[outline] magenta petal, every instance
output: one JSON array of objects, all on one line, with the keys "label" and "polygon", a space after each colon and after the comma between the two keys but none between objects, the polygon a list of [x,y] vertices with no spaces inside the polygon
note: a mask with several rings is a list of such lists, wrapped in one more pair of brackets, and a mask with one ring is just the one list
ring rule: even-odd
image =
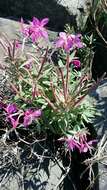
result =
[{"label": "magenta petal", "polygon": [[81,66],[81,62],[78,60],[73,60],[72,63],[76,68],[79,68]]},{"label": "magenta petal", "polygon": [[92,140],[88,142],[88,145],[92,145],[93,143],[97,143],[99,141],[97,140]]},{"label": "magenta petal", "polygon": [[73,151],[75,147],[73,144],[74,143],[69,142],[71,143],[68,143],[68,148]]},{"label": "magenta petal", "polygon": [[75,36],[75,46],[78,48],[82,48],[83,47],[83,43],[81,42],[80,35],[79,34]]},{"label": "magenta petal", "polygon": [[84,45],[80,42],[77,43],[77,48],[82,48],[83,46]]},{"label": "magenta petal", "polygon": [[32,116],[30,115],[26,116],[24,116],[24,123],[23,123],[25,127],[29,126],[32,122]]},{"label": "magenta petal", "polygon": [[64,43],[64,40],[62,39],[58,39],[55,43],[57,48],[62,47],[63,47]]},{"label": "magenta petal", "polygon": [[15,42],[15,48],[17,49],[21,47],[21,45],[19,41],[17,39]]},{"label": "magenta petal", "polygon": [[36,118],[41,116],[42,112],[40,109],[35,111],[32,113],[32,116]]},{"label": "magenta petal", "polygon": [[8,118],[9,118],[13,128],[16,128],[17,127],[19,123],[19,119],[17,119],[15,120],[12,116],[11,114]]},{"label": "magenta petal", "polygon": [[59,34],[60,38],[65,39],[63,40],[67,40],[67,34],[64,32],[60,32]]},{"label": "magenta petal", "polygon": [[46,39],[48,39],[48,34],[46,30],[41,30],[43,31],[40,31],[42,37]]},{"label": "magenta petal", "polygon": [[64,44],[64,49],[67,51],[69,51],[71,48],[72,47],[70,43],[68,42]]},{"label": "magenta petal", "polygon": [[82,35],[80,34],[76,34],[75,38],[81,40]]},{"label": "magenta petal", "polygon": [[33,120],[34,120],[39,117],[40,117],[42,112],[41,111],[40,109],[35,111],[34,111],[30,109],[26,111],[25,110],[24,116],[25,114],[24,119],[24,123],[23,123],[25,127],[31,124],[32,124]]},{"label": "magenta petal", "polygon": [[32,33],[30,37],[31,37],[33,43],[36,43],[34,42],[38,39],[38,35],[36,33]]},{"label": "magenta petal", "polygon": [[36,26],[37,24],[39,27],[40,23],[39,19],[38,19],[35,17],[33,17],[32,23],[34,23],[32,24]]},{"label": "magenta petal", "polygon": [[84,146],[84,147],[81,152],[87,153],[86,152],[88,151],[88,147]]},{"label": "magenta petal", "polygon": [[66,144],[67,142],[68,147],[70,150],[74,150],[76,148],[80,149],[80,147],[79,142],[72,138],[68,139],[66,139]]},{"label": "magenta petal", "polygon": [[9,114],[15,113],[17,110],[17,108],[15,104],[8,104],[5,110],[7,110],[5,111]]},{"label": "magenta petal", "polygon": [[45,18],[41,20],[41,25],[42,27],[46,25],[49,21],[49,18]]}]

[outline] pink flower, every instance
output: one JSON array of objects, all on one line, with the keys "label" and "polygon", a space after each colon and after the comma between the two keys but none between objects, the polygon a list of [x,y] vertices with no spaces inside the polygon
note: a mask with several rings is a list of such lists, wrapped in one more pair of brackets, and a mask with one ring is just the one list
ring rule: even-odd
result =
[{"label": "pink flower", "polygon": [[22,124],[26,127],[31,124],[34,120],[41,116],[41,111],[40,109],[36,110],[34,110],[28,109],[27,111],[23,112],[23,111],[18,109],[15,104],[11,104],[5,105],[6,104],[1,104],[1,103],[0,101],[1,108],[4,109],[5,113],[6,111],[6,117],[7,121],[11,124],[13,128],[15,128],[19,125]]},{"label": "pink flower", "polygon": [[96,143],[98,141],[96,140],[92,140],[87,142],[82,143],[80,149],[79,149],[81,154],[81,152],[85,152],[83,153],[87,152],[89,150],[90,152],[93,148],[92,144],[93,146],[93,143]]},{"label": "pink flower", "polygon": [[76,68],[80,68],[81,64],[82,63],[78,60],[72,60],[72,62],[71,62]]},{"label": "pink flower", "polygon": [[7,121],[9,121],[12,125],[13,128],[16,128],[19,124],[19,120],[20,116],[18,112],[18,107],[17,109],[16,104],[8,104],[4,109],[6,113],[6,117]]},{"label": "pink flower", "polygon": [[30,69],[32,68],[33,60],[34,59],[29,59],[29,60],[25,62],[24,67],[29,70]]},{"label": "pink flower", "polygon": [[83,43],[81,41],[81,34],[76,34],[78,35],[71,35],[71,36],[73,43],[73,48],[82,48],[83,47]]},{"label": "pink flower", "polygon": [[31,38],[33,42],[35,42],[40,38],[42,37],[43,38],[47,40],[48,39],[48,35],[47,31],[44,26],[48,23],[49,19],[47,18],[43,18],[45,19],[40,20],[34,17],[33,18],[32,22],[28,22],[31,24],[28,26],[24,27],[23,24],[23,19],[21,19],[22,32],[26,37],[30,37]]},{"label": "pink flower", "polygon": [[82,44],[80,37],[82,36],[79,34],[77,35],[67,34],[64,32],[60,32],[59,35],[58,39],[56,40],[55,45],[57,48],[62,48],[66,51],[69,51],[76,48],[82,48],[83,46],[83,42]]},{"label": "pink flower", "polygon": [[76,149],[78,149],[81,154],[82,152],[85,153],[92,150],[93,148],[92,144],[97,142],[97,140],[92,140],[87,142],[87,138],[86,135],[83,135],[78,138],[74,136],[75,137],[70,137],[66,138],[68,137],[58,139],[61,141],[65,141],[67,145],[68,149],[74,151]]},{"label": "pink flower", "polygon": [[80,149],[80,145],[78,141],[73,138],[72,138],[65,139],[66,142],[69,149],[73,151],[75,148]]},{"label": "pink flower", "polygon": [[15,104],[9,104],[6,106],[7,107],[3,109],[8,113],[6,114],[12,114],[16,112],[17,112],[18,109],[17,108]]},{"label": "pink flower", "polygon": [[21,45],[19,41],[17,40],[15,40],[15,48],[17,49],[21,47]]},{"label": "pink flower", "polygon": [[25,110],[24,117],[24,123],[23,123],[25,127],[26,127],[31,124],[34,120],[41,116],[41,110],[39,110],[41,109],[37,110],[34,111],[30,109],[26,111]]},{"label": "pink flower", "polygon": [[93,143],[96,143],[98,141],[96,140],[92,140],[87,142],[87,138],[86,135],[82,135],[79,137],[80,145],[81,145],[79,149],[80,153],[83,152],[85,153],[86,152],[89,150],[90,152],[93,148],[93,145],[92,147]]},{"label": "pink flower", "polygon": [[6,118],[9,119],[10,123],[11,122],[13,128],[16,128],[19,124],[19,117],[17,115],[17,118],[14,118],[13,114],[10,115]]},{"label": "pink flower", "polygon": [[57,48],[62,48],[66,50],[64,51],[68,51],[72,48],[73,44],[72,40],[70,35],[68,35],[64,32],[60,32],[59,35],[58,39],[56,40],[55,44]]}]

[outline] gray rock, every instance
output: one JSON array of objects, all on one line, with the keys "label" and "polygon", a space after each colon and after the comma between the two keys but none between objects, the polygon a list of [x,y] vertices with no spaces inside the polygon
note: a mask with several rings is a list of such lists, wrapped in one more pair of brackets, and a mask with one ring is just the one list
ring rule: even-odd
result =
[{"label": "gray rock", "polygon": [[[1,190],[19,190],[17,189],[23,190],[23,188],[25,188],[25,190],[34,190],[32,189],[40,190],[53,190],[55,186],[58,182],[62,174],[62,172],[59,166],[52,161],[51,160],[48,166],[50,173],[50,177],[42,168],[40,171],[41,179],[38,180],[38,175],[37,177],[36,171],[37,170],[33,171],[35,174],[32,182],[30,174],[32,173],[32,169],[31,170],[28,168],[29,170],[23,182],[22,178],[20,183],[19,181],[19,177],[20,178],[16,173],[13,177],[12,175],[9,180],[2,185]],[[99,139],[104,135],[102,134],[107,134],[107,80],[103,80],[105,81],[102,81],[97,89],[90,94],[90,100],[96,107],[99,113],[100,111],[101,115],[95,118],[94,123]],[[13,21],[6,19],[0,18],[0,35],[4,34],[5,32],[6,36],[8,33],[8,39],[20,38],[19,37],[17,34],[18,34],[20,26],[20,24],[14,21]],[[99,176],[99,190],[105,190],[107,189],[107,185],[106,181],[107,176],[104,174],[107,173],[107,170],[105,166],[101,164],[99,164],[99,175],[102,174],[100,178]],[[5,71],[4,73],[0,71],[0,91],[3,86],[3,84],[1,87],[1,85],[4,79],[5,82]],[[49,33],[51,37],[51,39],[54,39],[57,34],[57,33],[49,31]],[[0,47],[0,58],[2,63],[3,57],[1,56],[4,56],[3,53],[2,49]],[[23,170],[25,173],[26,169],[24,168],[23,168],[22,167],[21,176],[23,176]],[[24,181],[25,181],[25,183],[23,187],[23,184],[19,189],[19,184],[22,183],[22,185]],[[73,14],[75,15],[76,12],[74,10]],[[44,187],[41,187],[42,184],[44,184]],[[67,1],[66,4],[63,6],[67,6]],[[28,184],[30,186],[27,188]],[[38,182],[34,181],[37,180]],[[36,184],[37,186],[34,185]],[[37,188],[38,185],[38,189]]]},{"label": "gray rock", "polygon": [[[89,101],[96,107],[97,111],[98,114],[99,112],[99,115],[95,117],[95,119],[93,121],[94,126],[97,133],[97,136],[99,140],[100,141],[105,134],[106,138],[105,143],[107,143],[107,87],[107,79],[104,79],[104,80],[100,82],[100,84],[97,89],[90,93]],[[106,159],[101,159],[98,163],[98,168],[97,177],[96,181],[99,183],[98,188],[100,190],[106,190],[107,188],[107,144],[104,150],[104,153],[102,151],[102,155],[104,154],[106,157],[104,158]]]},{"label": "gray rock", "polygon": [[76,22],[78,27],[78,29],[83,29],[89,15],[91,7],[92,7],[92,2],[94,1],[90,0],[62,0],[58,1],[59,3],[60,4],[66,8],[67,11],[68,9],[69,14],[74,16],[76,18]]},{"label": "gray rock", "polygon": [[100,115],[97,116],[94,120],[94,124],[99,138],[100,138],[105,134],[107,134],[107,126],[106,128],[107,122],[107,79],[104,79],[104,80],[100,82],[100,84],[97,89],[91,92],[90,95],[90,100],[93,104],[96,107],[97,111]]},{"label": "gray rock", "polygon": [[[22,43],[21,33],[20,29],[21,30],[20,22],[15,21],[10,19],[2,18],[0,18],[0,38],[4,40],[4,39],[3,35],[4,36],[6,37],[8,41],[13,41],[11,40],[17,39]],[[8,76],[6,74],[5,70],[0,69],[0,93],[7,92],[8,90],[7,91],[6,81]],[[5,51],[0,43],[0,65],[4,67],[5,66],[5,62],[4,59],[6,55],[5,56]],[[57,32],[52,31],[48,30],[50,41],[52,41],[56,38],[57,34]],[[26,44],[25,49],[26,53],[29,49],[29,52],[32,52],[32,49],[30,44]],[[46,41],[41,41],[41,46],[47,47],[45,46],[50,45],[45,42]]]},{"label": "gray rock", "polygon": [[[34,152],[36,154],[31,156],[33,157],[28,157],[29,151],[24,150],[24,149],[20,151],[20,150],[17,145],[13,144],[9,145],[9,144],[4,143],[3,139],[0,139],[0,188],[2,190],[54,190],[54,189],[59,182],[59,179],[60,181],[62,175],[62,171],[61,166],[62,168],[62,162],[58,160],[54,162],[54,156],[53,159],[52,159],[46,156],[44,149],[43,148],[41,153],[41,146],[39,146],[39,150]],[[38,146],[37,142],[34,146]],[[38,159],[38,153],[40,157]],[[59,185],[57,189],[58,190],[59,190]],[[48,149],[48,153],[49,155],[49,151]],[[30,149],[27,147],[26,147],[26,148]]]},{"label": "gray rock", "polygon": [[92,3],[93,0],[49,0],[32,0],[32,4],[29,0],[6,0],[0,2],[0,15],[1,15],[12,18],[20,18],[21,16],[27,19],[27,20],[33,17],[34,16],[39,17],[37,18],[49,17],[50,21],[49,26],[52,28],[50,29],[54,28],[56,30],[63,30],[64,26],[66,23],[70,23],[75,25],[77,21],[77,26],[82,29],[87,19],[87,17],[89,14]]},{"label": "gray rock", "polygon": [[[48,159],[44,161],[43,158],[40,163],[35,156],[35,163],[34,160],[31,164],[27,165],[21,165],[21,170],[19,165],[18,172],[16,168],[12,165],[14,164],[9,162],[9,168],[5,161],[7,158],[13,158],[13,160],[11,159],[12,163],[16,158],[16,156],[12,154],[16,150],[18,157],[17,147],[13,147],[14,151],[12,152],[12,147],[4,145],[0,140],[0,146],[2,147],[0,150],[0,168],[3,168],[1,173],[0,174],[0,189],[3,190],[53,190],[58,183],[62,175],[62,171],[58,164],[54,162],[50,159]],[[0,37],[5,34],[5,35],[9,41],[15,39],[20,39],[19,30],[20,32],[20,23],[13,21],[9,19],[0,18]],[[5,87],[7,90],[6,82],[7,76],[5,72],[5,70],[0,70],[0,94],[5,91]],[[2,66],[5,66],[4,59],[3,61],[4,56],[4,52],[2,48],[0,48],[0,61]],[[55,38],[57,34],[56,32],[49,31],[50,40],[56,39]],[[40,43],[45,46],[47,46],[48,45],[44,42]],[[3,167],[3,163],[7,165],[6,169],[4,168]],[[2,158],[6,153],[6,158]],[[38,163],[34,168],[34,166],[37,161]],[[28,44],[27,50],[29,48],[31,49]],[[61,161],[57,161],[61,163],[59,164],[62,165]]]}]

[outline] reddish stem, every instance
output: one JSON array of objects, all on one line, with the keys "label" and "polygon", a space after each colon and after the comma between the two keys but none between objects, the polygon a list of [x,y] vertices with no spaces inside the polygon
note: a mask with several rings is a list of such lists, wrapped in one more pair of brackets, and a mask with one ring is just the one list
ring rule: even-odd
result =
[{"label": "reddish stem", "polygon": [[93,83],[93,85],[88,89],[84,95],[80,97],[80,99],[75,102],[74,106],[77,107],[79,105],[86,95],[90,94],[88,93],[90,92],[96,88],[97,88],[97,87],[106,74],[105,72],[101,77],[102,78],[98,79],[98,81]]},{"label": "reddish stem", "polygon": [[57,109],[54,105],[50,100],[49,98],[43,95],[42,96],[50,106],[50,108],[51,106],[53,110],[56,111],[57,111]]},{"label": "reddish stem", "polygon": [[48,49],[48,48],[47,46],[46,52],[43,58],[40,68],[38,72],[37,79],[38,79],[40,75],[42,70],[47,57]]},{"label": "reddish stem", "polygon": [[57,104],[58,101],[60,101],[59,97],[56,95],[54,86],[53,85],[52,81],[50,81],[50,84],[54,98]]},{"label": "reddish stem", "polygon": [[8,55],[11,60],[12,60],[12,56],[10,47],[8,47]]},{"label": "reddish stem", "polygon": [[59,68],[59,69],[61,76],[62,81],[63,91],[65,100],[66,102],[66,85],[65,84],[63,72],[61,68]]},{"label": "reddish stem", "polygon": [[0,38],[0,43],[4,50],[8,53],[7,48],[6,44],[5,46],[4,43]]},{"label": "reddish stem", "polygon": [[15,56],[15,50],[16,46],[15,48],[16,44],[16,40],[15,39],[13,43],[12,56],[13,60]]},{"label": "reddish stem", "polygon": [[67,53],[66,68],[67,72],[66,77],[66,97],[68,94],[68,86],[69,74],[69,53]]}]

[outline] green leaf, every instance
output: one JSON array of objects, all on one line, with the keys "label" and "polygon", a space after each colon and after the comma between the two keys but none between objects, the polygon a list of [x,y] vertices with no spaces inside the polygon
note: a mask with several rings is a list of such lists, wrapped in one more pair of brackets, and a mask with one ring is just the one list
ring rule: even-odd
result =
[{"label": "green leaf", "polygon": [[38,103],[45,105],[47,105],[47,103],[43,98],[39,98],[35,101]]},{"label": "green leaf", "polygon": [[14,100],[17,101],[19,99],[19,95],[15,95],[17,96],[14,96]]},{"label": "green leaf", "polygon": [[100,2],[100,0],[95,0],[93,1],[92,12],[94,13],[97,7]]},{"label": "green leaf", "polygon": [[70,62],[74,59],[75,55],[75,51],[73,51],[69,57],[69,60]]},{"label": "green leaf", "polygon": [[58,61],[58,65],[61,69],[62,67],[63,69],[64,65],[61,59]]},{"label": "green leaf", "polygon": [[43,81],[42,83],[45,85],[50,86],[50,81]]}]

